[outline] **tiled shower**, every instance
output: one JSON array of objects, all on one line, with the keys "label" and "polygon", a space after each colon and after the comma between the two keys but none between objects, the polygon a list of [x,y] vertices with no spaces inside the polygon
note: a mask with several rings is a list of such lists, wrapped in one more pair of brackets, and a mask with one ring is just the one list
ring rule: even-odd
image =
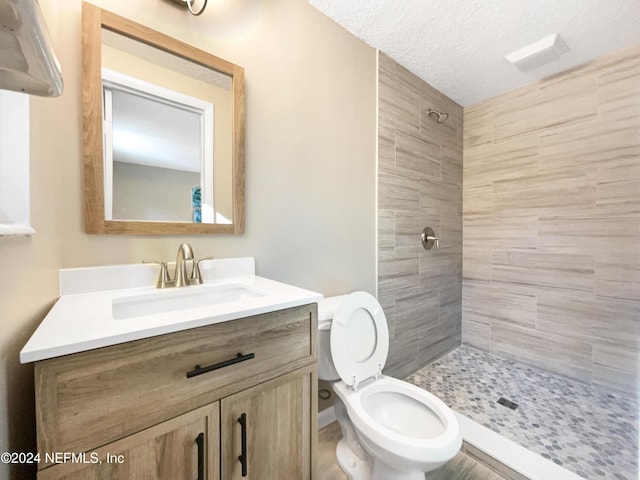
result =
[{"label": "tiled shower", "polygon": [[[458,345],[461,341],[462,277],[462,156],[463,152],[462,107],[416,77],[384,54],[379,55],[378,184],[378,298],[384,310],[390,329],[390,350],[385,371],[397,377],[403,377]],[[420,234],[426,226],[431,227],[439,238],[440,247],[426,251],[422,246]],[[429,108],[450,114],[446,122],[438,123],[426,113]]]},{"label": "tiled shower", "polygon": [[[534,371],[544,376],[548,374],[575,393],[583,390],[624,405],[637,405],[640,362],[640,47],[602,58],[584,66],[463,109],[383,54],[379,57],[378,196],[378,294],[391,328],[390,354],[385,372],[404,378],[463,344],[477,361],[513,362],[515,372]],[[637,478],[637,437],[629,457],[607,470],[599,470],[601,458],[587,459],[596,465],[573,471],[586,478]],[[425,251],[420,244],[420,231],[430,225],[440,237],[441,248]],[[447,121],[440,125],[424,113],[428,107],[450,113]],[[566,401],[588,411],[597,410],[579,395]],[[564,439],[579,448],[594,443],[594,438],[583,437]],[[630,432],[637,432],[637,410],[625,418]],[[500,392],[496,391],[481,400],[492,404],[486,411],[493,411]],[[591,422],[583,432],[593,432],[610,428]],[[519,382],[517,375],[510,385],[525,385],[525,373]],[[546,402],[544,392],[539,392],[539,402]],[[470,408],[462,399],[458,409]],[[496,370],[483,375],[496,376]]]}]

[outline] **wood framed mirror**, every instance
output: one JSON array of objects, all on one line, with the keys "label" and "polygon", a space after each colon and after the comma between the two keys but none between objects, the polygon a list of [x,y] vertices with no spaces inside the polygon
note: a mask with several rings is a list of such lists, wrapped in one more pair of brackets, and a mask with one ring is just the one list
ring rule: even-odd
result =
[{"label": "wood framed mirror", "polygon": [[190,45],[88,3],[83,3],[82,22],[82,86],[85,231],[96,234],[241,234],[244,230],[244,74],[243,68]]}]

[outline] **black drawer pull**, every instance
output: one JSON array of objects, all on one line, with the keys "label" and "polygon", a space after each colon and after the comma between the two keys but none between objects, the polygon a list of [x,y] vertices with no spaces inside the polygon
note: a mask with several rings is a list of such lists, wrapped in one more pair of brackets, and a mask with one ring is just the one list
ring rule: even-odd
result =
[{"label": "black drawer pull", "polygon": [[247,429],[246,414],[242,413],[238,420],[241,426],[241,454],[238,458],[241,464],[242,473],[242,477],[247,477],[247,465],[248,461],[247,456]]},{"label": "black drawer pull", "polygon": [[190,378],[206,373],[222,368],[238,363],[252,359],[255,357],[255,353],[251,353],[244,355],[238,352],[237,357],[204,367],[199,366],[201,365],[196,365],[192,371],[187,372],[186,377]]},{"label": "black drawer pull", "polygon": [[198,475],[197,480],[205,480],[204,473],[204,462],[205,458],[204,445],[204,433],[200,433],[196,438],[197,448],[198,453],[197,470]]}]

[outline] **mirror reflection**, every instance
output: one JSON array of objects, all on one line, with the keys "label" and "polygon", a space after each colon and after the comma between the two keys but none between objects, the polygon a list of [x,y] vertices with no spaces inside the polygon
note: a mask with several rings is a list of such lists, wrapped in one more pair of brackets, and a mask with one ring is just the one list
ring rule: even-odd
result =
[{"label": "mirror reflection", "polygon": [[133,234],[186,234],[209,233],[239,234],[244,232],[244,69],[202,50],[88,3],[83,3],[82,34],[82,88],[85,189],[85,228],[88,233]]},{"label": "mirror reflection", "polygon": [[102,30],[102,78],[103,92],[105,183],[105,220],[157,221],[209,223],[231,223],[231,167],[232,85],[230,76],[189,62],[108,30]]}]

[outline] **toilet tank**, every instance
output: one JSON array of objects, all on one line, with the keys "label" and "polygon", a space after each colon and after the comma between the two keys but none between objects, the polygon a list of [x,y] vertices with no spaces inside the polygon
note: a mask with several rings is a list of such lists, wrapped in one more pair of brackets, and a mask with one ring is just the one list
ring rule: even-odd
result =
[{"label": "toilet tank", "polygon": [[345,294],[340,296],[326,297],[318,302],[318,378],[327,381],[334,381],[340,379],[333,362],[330,345],[330,334],[331,326],[334,314],[342,300],[347,296]]}]

